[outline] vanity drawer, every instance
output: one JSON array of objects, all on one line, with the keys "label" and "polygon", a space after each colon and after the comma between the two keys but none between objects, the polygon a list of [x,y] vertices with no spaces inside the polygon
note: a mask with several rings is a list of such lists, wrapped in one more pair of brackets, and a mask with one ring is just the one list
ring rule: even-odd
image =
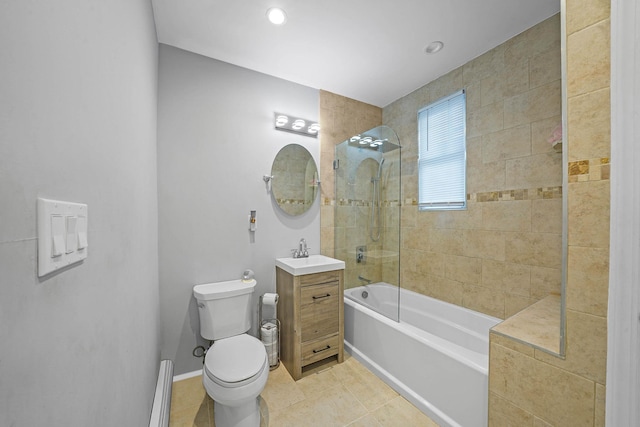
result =
[{"label": "vanity drawer", "polygon": [[329,271],[327,272],[317,273],[300,276],[300,286],[303,287],[321,284],[331,282],[338,282],[339,278],[340,271]]},{"label": "vanity drawer", "polygon": [[327,337],[316,340],[303,343],[301,348],[302,366],[305,366],[339,353],[340,336],[337,334]]},{"label": "vanity drawer", "polygon": [[340,320],[338,315],[340,302],[339,287],[338,282],[311,286],[301,288],[301,341],[304,342],[322,337],[339,331]]}]

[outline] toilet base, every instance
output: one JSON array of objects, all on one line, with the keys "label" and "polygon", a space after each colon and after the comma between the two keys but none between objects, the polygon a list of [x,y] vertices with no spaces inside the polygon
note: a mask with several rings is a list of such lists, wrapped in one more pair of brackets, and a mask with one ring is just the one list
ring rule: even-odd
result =
[{"label": "toilet base", "polygon": [[216,427],[260,427],[260,415],[259,398],[255,398],[239,406],[229,406],[220,404],[214,400],[214,419]]}]

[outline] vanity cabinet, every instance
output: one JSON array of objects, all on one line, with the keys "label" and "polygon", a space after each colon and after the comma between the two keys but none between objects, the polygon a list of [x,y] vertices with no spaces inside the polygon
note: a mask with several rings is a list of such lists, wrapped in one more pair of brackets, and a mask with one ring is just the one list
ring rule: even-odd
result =
[{"label": "vanity cabinet", "polygon": [[295,381],[300,379],[304,373],[326,363],[334,361],[341,363],[343,359],[344,322],[343,297],[343,269],[303,275],[294,275],[276,266],[276,286],[279,297],[278,316],[281,326],[280,336],[281,360]]}]

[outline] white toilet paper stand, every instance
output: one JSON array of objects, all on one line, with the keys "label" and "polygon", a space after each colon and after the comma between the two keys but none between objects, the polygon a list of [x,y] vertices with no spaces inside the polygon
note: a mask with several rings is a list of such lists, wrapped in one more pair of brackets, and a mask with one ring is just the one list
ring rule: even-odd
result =
[{"label": "white toilet paper stand", "polygon": [[[263,319],[263,296],[259,296],[259,320],[260,338],[265,347],[269,362],[270,370],[276,369],[280,363],[280,344],[279,333],[281,329],[280,322],[277,318],[277,313],[275,305],[274,308],[274,318]],[[275,304],[277,305],[277,298],[276,296]]]}]

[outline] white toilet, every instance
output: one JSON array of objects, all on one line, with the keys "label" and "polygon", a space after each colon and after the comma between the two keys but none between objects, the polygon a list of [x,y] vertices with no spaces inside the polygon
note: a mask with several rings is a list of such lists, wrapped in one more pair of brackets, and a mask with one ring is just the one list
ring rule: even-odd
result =
[{"label": "white toilet", "polygon": [[214,401],[215,427],[258,427],[260,423],[259,396],[266,384],[269,372],[269,365],[266,350],[261,341],[247,334],[251,324],[252,295],[257,281],[234,280],[223,282],[205,284],[194,286],[193,292],[197,302],[200,320],[200,333],[203,338],[215,341],[206,353],[203,372],[203,384],[208,394]]}]

